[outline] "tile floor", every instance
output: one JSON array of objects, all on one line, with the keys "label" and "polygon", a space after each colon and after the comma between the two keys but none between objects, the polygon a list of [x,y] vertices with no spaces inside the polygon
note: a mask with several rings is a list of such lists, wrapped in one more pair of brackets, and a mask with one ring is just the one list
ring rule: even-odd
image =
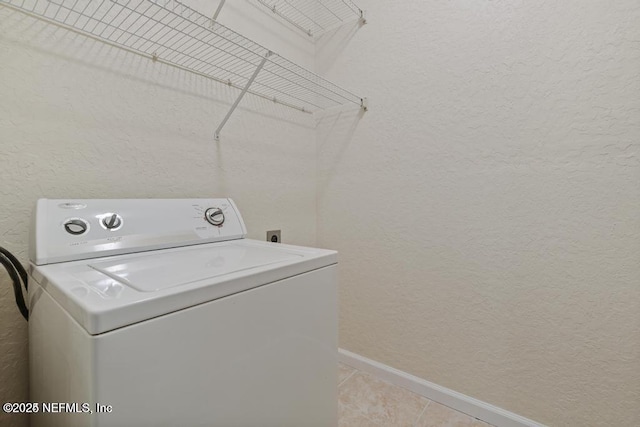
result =
[{"label": "tile floor", "polygon": [[339,366],[339,427],[491,427],[486,423],[437,403],[407,390],[393,385],[368,374],[343,364]]}]

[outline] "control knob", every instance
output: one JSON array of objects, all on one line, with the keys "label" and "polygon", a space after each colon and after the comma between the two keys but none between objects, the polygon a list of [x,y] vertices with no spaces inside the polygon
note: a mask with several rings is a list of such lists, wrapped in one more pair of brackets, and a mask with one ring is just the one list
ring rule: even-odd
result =
[{"label": "control knob", "polygon": [[87,222],[81,219],[77,218],[66,220],[63,225],[65,230],[70,234],[75,235],[79,235],[83,234],[87,231],[89,226]]},{"label": "control knob", "polygon": [[107,214],[101,219],[101,223],[104,228],[108,230],[114,231],[118,229],[122,226],[122,218],[118,215],[114,213],[112,214]]},{"label": "control knob", "polygon": [[219,226],[223,224],[225,219],[222,209],[216,207],[212,207],[205,211],[205,217],[206,221],[215,226]]}]

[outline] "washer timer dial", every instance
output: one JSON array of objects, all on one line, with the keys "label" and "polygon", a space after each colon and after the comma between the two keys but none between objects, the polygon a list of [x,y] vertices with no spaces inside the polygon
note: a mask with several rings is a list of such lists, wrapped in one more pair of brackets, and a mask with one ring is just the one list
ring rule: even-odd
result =
[{"label": "washer timer dial", "polygon": [[216,207],[212,207],[205,211],[205,217],[206,221],[215,226],[219,226],[223,224],[225,219],[222,209]]},{"label": "washer timer dial", "polygon": [[63,224],[65,231],[73,235],[81,235],[88,231],[89,225],[85,220],[78,218],[73,218],[66,220]]}]

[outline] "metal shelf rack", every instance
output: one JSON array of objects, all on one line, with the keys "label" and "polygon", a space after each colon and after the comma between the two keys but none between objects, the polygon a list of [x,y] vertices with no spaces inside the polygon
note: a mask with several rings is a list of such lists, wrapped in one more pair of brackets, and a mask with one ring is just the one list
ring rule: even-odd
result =
[{"label": "metal shelf rack", "polygon": [[[312,37],[316,37],[325,32],[357,19],[363,24],[366,23],[364,11],[360,9],[357,5],[350,0],[250,0],[265,7],[278,16]],[[223,4],[225,0],[220,0]]]},{"label": "metal shelf rack", "polygon": [[340,87],[280,56],[176,0],[0,0],[0,6],[6,6],[69,29],[98,39],[104,42],[136,52],[150,58],[209,78],[241,90],[240,94],[215,132],[215,139],[218,140],[220,132],[244,95],[249,93],[307,113],[312,113],[337,106],[354,105],[366,109],[366,100]]}]

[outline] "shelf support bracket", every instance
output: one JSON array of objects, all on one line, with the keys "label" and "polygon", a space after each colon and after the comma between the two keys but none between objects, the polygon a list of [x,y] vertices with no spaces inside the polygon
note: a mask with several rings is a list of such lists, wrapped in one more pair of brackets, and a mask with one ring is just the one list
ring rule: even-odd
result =
[{"label": "shelf support bracket", "polygon": [[220,2],[212,18],[213,21],[217,21],[218,16],[223,7],[225,3],[225,0],[220,0]]},{"label": "shelf support bracket", "polygon": [[218,127],[215,132],[214,137],[215,141],[219,141],[220,132],[248,90],[263,67],[269,57],[271,56],[272,52],[268,51],[262,59],[262,60],[255,70],[243,89]]},{"label": "shelf support bracket", "polygon": [[[361,25],[363,25],[367,24],[366,12],[364,10],[360,10],[360,14],[359,21]],[[222,0],[223,2],[225,1],[223,0]]]},{"label": "shelf support bracket", "polygon": [[366,98],[361,98],[361,108],[363,112],[367,112],[369,108],[368,103],[368,99]]}]

